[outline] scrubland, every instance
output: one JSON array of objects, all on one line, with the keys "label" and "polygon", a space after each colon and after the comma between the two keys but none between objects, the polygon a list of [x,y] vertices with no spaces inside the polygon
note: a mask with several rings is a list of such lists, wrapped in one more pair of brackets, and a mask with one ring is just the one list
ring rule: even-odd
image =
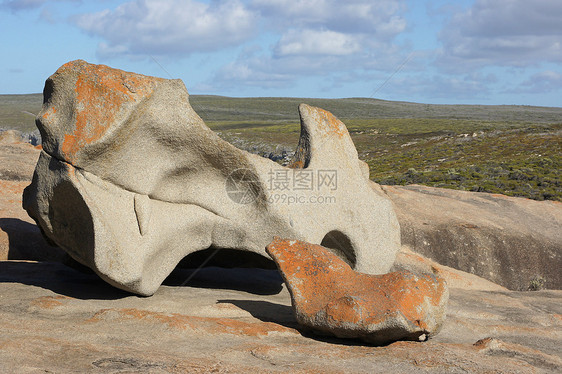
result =
[{"label": "scrubland", "polygon": [[[337,99],[275,98],[239,98],[193,95],[191,101],[193,108],[218,135],[240,148],[272,158],[282,160],[281,154],[291,155],[297,145],[300,129],[297,106],[302,102],[331,111],[346,124],[361,158],[369,164],[371,179],[382,184],[421,184],[430,186],[497,193],[541,200],[562,200],[562,108],[519,106],[455,105],[433,105],[360,98]],[[41,108],[42,98],[40,94],[25,95],[0,95],[0,128],[15,129],[28,133],[35,130],[33,117]]]}]

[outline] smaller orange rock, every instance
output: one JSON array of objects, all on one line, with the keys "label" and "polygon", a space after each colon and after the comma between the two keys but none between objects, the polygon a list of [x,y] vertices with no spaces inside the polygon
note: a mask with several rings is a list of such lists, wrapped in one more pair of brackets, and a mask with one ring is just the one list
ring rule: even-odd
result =
[{"label": "smaller orange rock", "polygon": [[265,250],[273,258],[282,274],[291,295],[293,309],[299,323],[322,333],[327,333],[344,338],[358,338],[370,343],[383,344],[398,340],[424,340],[436,334],[442,326],[445,316],[445,309],[448,299],[448,290],[444,280],[432,274],[419,276],[405,271],[395,272],[382,275],[369,275],[356,272],[345,262],[324,247],[294,240],[284,240],[277,238]]}]

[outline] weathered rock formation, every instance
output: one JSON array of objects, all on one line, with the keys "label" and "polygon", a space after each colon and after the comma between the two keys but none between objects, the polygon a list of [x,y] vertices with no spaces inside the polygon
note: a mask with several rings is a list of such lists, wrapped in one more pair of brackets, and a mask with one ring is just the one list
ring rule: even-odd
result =
[{"label": "weathered rock formation", "polygon": [[444,280],[432,274],[415,275],[406,271],[395,272],[382,275],[369,275],[355,272],[343,261],[326,249],[320,246],[294,240],[284,240],[276,238],[266,249],[277,264],[291,295],[291,300],[297,321],[313,330],[343,338],[358,338],[370,343],[382,344],[402,339],[407,340],[425,340],[439,331],[443,323],[449,294]]},{"label": "weathered rock formation", "polygon": [[433,273],[446,281],[448,288],[457,288],[487,291],[508,291],[508,289],[483,278],[477,276],[473,274],[464,272],[454,268],[443,265],[412,251],[406,246],[402,246],[397,255],[397,258],[390,272],[401,271],[405,271],[413,273],[417,275],[429,274]]},{"label": "weathered rock formation", "polygon": [[513,290],[527,290],[534,281],[543,279],[545,288],[554,289],[562,289],[562,203],[554,201],[538,201],[495,194],[461,191],[414,185],[410,186],[379,186],[373,183],[373,187],[387,196],[392,200],[400,223],[402,245],[408,246],[412,251],[431,258],[441,264],[474,274]]},{"label": "weathered rock formation", "polygon": [[[548,201],[543,202],[491,194],[459,191],[421,186],[382,186],[372,183],[374,190],[392,199],[401,227],[403,244],[393,268],[397,270],[407,270],[417,272],[431,272],[432,266],[444,270],[438,274],[445,278],[449,286],[469,286],[484,290],[507,290],[501,284],[514,289],[526,289],[535,277],[545,279],[545,288],[554,289],[562,288],[562,281],[559,277],[559,260],[562,247],[562,236],[557,228],[562,227],[562,204]],[[19,138],[7,136],[0,143],[0,260],[11,259],[34,260],[60,260],[64,252],[47,244],[33,221],[21,206],[21,191],[31,180],[40,150]],[[424,264],[420,252],[449,265],[442,265],[434,261],[430,264]],[[494,282],[473,275],[471,280],[467,273],[462,273],[459,268],[476,273]],[[211,259],[221,258],[222,251]],[[514,251],[509,243],[517,243]],[[503,236],[511,237],[504,244]],[[523,248],[533,248],[524,252]]]},{"label": "weathered rock formation", "polygon": [[[93,274],[81,273],[58,262],[0,261],[0,372],[53,372],[60,373],[139,372],[176,373],[181,372],[258,373],[343,373],[463,372],[468,373],[559,373],[562,354],[562,291],[513,292],[473,275],[437,264],[403,247],[393,267],[420,273],[436,270],[447,281],[450,291],[446,320],[439,334],[423,344],[411,341],[402,341],[379,347],[365,346],[334,338],[315,336],[299,326],[292,311],[290,296],[276,270],[204,268],[200,270],[176,269],[155,295],[149,298],[137,297],[113,288]],[[13,170],[25,180],[0,180],[0,253],[3,243],[9,246],[9,255],[28,260],[39,259],[51,249],[42,239],[38,229],[21,206],[21,192],[31,178],[39,151],[28,144],[8,144],[0,149],[0,170]],[[398,186],[393,188],[408,191],[416,190]],[[457,205],[452,194],[449,205]],[[20,222],[15,225],[2,225],[6,222]],[[498,204],[498,215],[505,208]]]},{"label": "weathered rock formation", "polygon": [[[436,272],[447,280],[450,291],[446,320],[439,334],[425,343],[402,341],[379,347],[367,346],[335,338],[316,336],[298,325],[292,310],[290,296],[276,271],[249,269],[176,269],[152,298],[137,297],[113,288],[93,274],[79,272],[58,262],[0,261],[0,372],[113,373],[147,372],[156,373],[199,372],[234,373],[418,373],[559,373],[562,365],[562,291],[514,292],[476,276],[438,264],[403,246],[392,268],[417,273]],[[483,231],[498,237],[509,232],[516,234],[528,223],[530,228],[518,235],[519,246],[533,248],[533,255],[548,259],[550,246],[534,244],[557,240],[551,229],[562,211],[562,204],[417,186],[384,186],[386,192],[394,201],[401,224],[409,231],[416,215],[420,221],[415,231],[426,228],[417,238],[416,252],[429,249],[420,239],[466,224],[461,232],[468,243],[478,240],[483,244],[497,247],[482,247],[492,264],[513,263],[513,275],[535,263],[523,263],[524,257],[504,256],[493,248],[505,248],[500,240],[484,241]],[[38,229],[21,206],[21,193],[30,180],[40,151],[32,146],[4,138],[0,145],[0,259],[15,258],[30,260],[55,259],[56,255],[42,238]],[[466,266],[476,255],[477,246],[473,245],[448,253],[453,247],[450,241],[442,240],[429,253],[436,259],[442,249],[451,266]],[[509,279],[510,274],[494,272],[500,279]],[[526,220],[537,220],[536,226]],[[453,255],[463,259],[455,262]]]},{"label": "weathered rock formation", "polygon": [[328,112],[305,105],[299,106],[302,130],[292,168],[285,168],[271,161],[238,149],[221,139],[205,125],[189,104],[187,91],[181,81],[149,77],[75,60],[63,66],[46,81],[43,107],[37,118],[43,145],[32,183],[25,191],[23,205],[48,238],[67,251],[73,258],[95,270],[103,279],[115,286],[142,295],[153,294],[182,258],[193,252],[209,248],[226,248],[250,251],[265,255],[264,248],[276,236],[295,238],[329,247],[358,271],[375,274],[385,273],[392,265],[400,245],[398,224],[389,199],[373,192],[369,185],[367,165],[359,159],[345,125]]}]

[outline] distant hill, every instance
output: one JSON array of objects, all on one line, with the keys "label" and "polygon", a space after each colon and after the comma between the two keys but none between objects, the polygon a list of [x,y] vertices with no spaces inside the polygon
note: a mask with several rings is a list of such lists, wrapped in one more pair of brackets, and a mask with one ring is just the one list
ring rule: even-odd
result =
[{"label": "distant hill", "polygon": [[[361,158],[369,164],[371,179],[382,184],[395,185],[418,184],[464,190],[498,193],[541,200],[562,200],[562,108],[522,106],[452,105],[435,105],[362,98],[330,99],[295,98],[234,98],[219,96],[193,95],[190,99],[193,108],[219,136],[239,148],[268,157],[279,162],[288,162],[297,144],[300,130],[297,106],[302,102],[331,111],[346,124]],[[0,129],[15,129],[27,133],[35,130],[34,115],[39,112],[42,102],[42,94],[0,95]],[[37,133],[26,138],[38,137]]]},{"label": "distant hill", "polygon": [[500,106],[474,105],[446,105],[424,104],[364,98],[324,99],[304,98],[234,98],[218,96],[192,95],[190,99],[193,107],[205,120],[214,121],[222,121],[245,120],[294,121],[298,120],[297,108],[300,103],[305,103],[328,110],[341,119],[394,118],[437,118],[468,119],[494,121],[524,121],[546,123],[562,121],[562,108],[504,105]]},{"label": "distant hill", "polygon": [[[499,121],[538,123],[562,123],[562,108],[526,106],[448,105],[423,104],[362,98],[326,99],[302,98],[234,98],[221,96],[199,95],[191,95],[190,100],[193,108],[207,122],[256,121],[279,124],[298,121],[297,107],[302,102],[329,110],[342,120],[351,119],[410,118],[424,118]],[[0,128],[15,129],[25,132],[29,132],[35,129],[33,114],[39,113],[42,103],[42,94],[24,94],[22,95],[0,95]]]},{"label": "distant hill", "polygon": [[15,129],[24,132],[30,132],[35,130],[34,116],[40,111],[42,105],[43,95],[41,94],[25,94],[23,95],[0,95],[0,128],[9,129]]}]

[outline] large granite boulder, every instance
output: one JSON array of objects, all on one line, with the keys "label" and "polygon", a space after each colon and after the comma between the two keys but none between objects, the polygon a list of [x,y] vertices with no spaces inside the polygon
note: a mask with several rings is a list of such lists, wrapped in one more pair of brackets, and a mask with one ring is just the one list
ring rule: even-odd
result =
[{"label": "large granite boulder", "polygon": [[400,246],[400,229],[390,201],[372,190],[369,185],[367,165],[360,160],[345,125],[327,111],[305,105],[299,107],[302,131],[292,168],[282,167],[272,161],[243,151],[220,139],[191,108],[187,91],[181,81],[149,77],[75,60],[64,65],[45,82],[43,107],[36,120],[44,144],[31,185],[24,192],[23,206],[49,239],[114,286],[143,295],[152,295],[180,261],[190,253],[211,248],[224,248],[251,251],[265,256],[265,247],[277,236],[299,239],[328,247],[358,271],[375,274],[387,273]]},{"label": "large granite boulder", "polygon": [[299,323],[321,333],[333,335],[342,338],[358,338],[370,343],[383,344],[398,340],[425,340],[438,333],[443,324],[449,293],[445,281],[436,275],[429,273],[419,275],[406,271],[400,271],[379,275],[371,275],[354,272],[347,264],[324,247],[294,240],[285,240],[277,238],[267,248],[267,252],[272,256],[280,271],[291,295],[291,299],[296,318]]},{"label": "large granite boulder", "polygon": [[486,193],[479,193],[414,185],[408,186],[379,186],[373,183],[373,189],[383,193],[392,200],[401,226],[401,242],[413,251],[430,258],[443,265],[474,274],[513,290],[525,290],[537,287],[536,282],[543,283],[543,287],[550,289],[562,289],[562,203],[555,201],[538,201],[522,198]]}]

